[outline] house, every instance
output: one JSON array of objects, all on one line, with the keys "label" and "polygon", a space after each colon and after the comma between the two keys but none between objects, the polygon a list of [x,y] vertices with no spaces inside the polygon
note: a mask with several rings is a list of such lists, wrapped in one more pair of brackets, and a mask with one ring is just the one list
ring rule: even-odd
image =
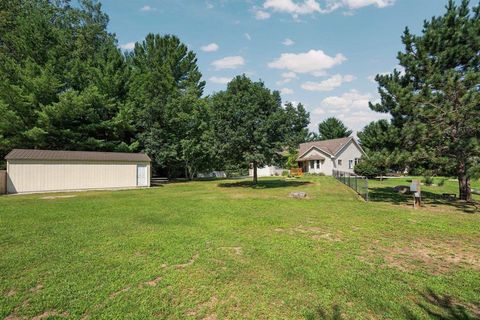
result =
[{"label": "house", "polygon": [[314,173],[322,173],[326,175],[332,175],[334,169],[336,170],[353,173],[354,167],[365,153],[356,140],[352,137],[347,137],[345,138],[341,138],[329,140],[309,142],[300,144],[299,149],[299,156],[297,160],[299,167],[302,168],[303,172]]},{"label": "house", "polygon": [[[261,167],[257,168],[257,176],[260,177],[279,176],[281,176],[283,172],[283,171],[287,170],[276,166],[263,166],[265,167]],[[253,168],[250,168],[249,171],[249,176],[252,177],[253,177],[254,173],[253,172]]]},{"label": "house", "polygon": [[150,187],[150,176],[151,160],[146,154],[138,153],[67,151],[35,150],[13,149],[5,158],[7,162],[7,193],[20,193],[85,190],[90,189],[106,189]]}]

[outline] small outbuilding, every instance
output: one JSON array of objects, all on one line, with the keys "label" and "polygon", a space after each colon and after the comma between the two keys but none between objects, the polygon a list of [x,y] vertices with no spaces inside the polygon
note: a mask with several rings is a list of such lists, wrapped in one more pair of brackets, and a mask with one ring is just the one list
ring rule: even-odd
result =
[{"label": "small outbuilding", "polygon": [[7,162],[7,193],[20,193],[87,190],[92,189],[113,189],[145,187],[150,187],[151,169],[151,160],[146,154],[140,153],[99,152],[81,151],[62,151],[13,149],[5,158]]}]

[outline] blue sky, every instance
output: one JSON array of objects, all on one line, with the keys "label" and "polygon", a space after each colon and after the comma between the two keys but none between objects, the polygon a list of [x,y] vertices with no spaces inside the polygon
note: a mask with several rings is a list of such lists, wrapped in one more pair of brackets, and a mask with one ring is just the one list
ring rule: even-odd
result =
[{"label": "blue sky", "polygon": [[197,54],[200,69],[207,83],[205,94],[225,89],[227,81],[236,75],[244,73],[255,80],[261,79],[269,88],[281,91],[283,101],[302,102],[311,114],[311,129],[316,130],[318,122],[330,116],[336,116],[357,132],[369,122],[387,116],[369,111],[368,102],[378,100],[377,88],[372,78],[379,73],[391,72],[397,65],[396,54],[401,48],[400,36],[407,25],[415,34],[421,31],[423,20],[443,13],[446,0],[102,0],[103,9],[110,17],[109,30],[116,34],[121,47],[127,51],[134,42],[142,40],[147,33],[175,34]]}]

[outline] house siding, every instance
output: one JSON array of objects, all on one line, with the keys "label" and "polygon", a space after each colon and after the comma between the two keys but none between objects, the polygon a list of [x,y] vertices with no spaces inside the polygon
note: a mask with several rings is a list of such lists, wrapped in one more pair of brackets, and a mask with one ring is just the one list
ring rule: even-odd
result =
[{"label": "house siding", "polygon": [[[353,166],[351,170],[349,167],[349,161],[352,160],[354,165],[355,158],[356,158],[360,159],[363,155],[362,151],[361,150],[356,143],[352,140],[344,147],[340,153],[336,155],[335,160],[335,169],[341,171],[349,172],[353,173],[354,171]],[[342,165],[338,167],[338,159],[342,159]]]},{"label": "house siding", "polygon": [[61,161],[39,160],[9,160],[7,163],[7,193],[20,193],[77,190],[94,189],[133,188],[137,187],[137,165],[147,165],[147,186],[150,186],[150,162],[144,162],[95,161]]}]

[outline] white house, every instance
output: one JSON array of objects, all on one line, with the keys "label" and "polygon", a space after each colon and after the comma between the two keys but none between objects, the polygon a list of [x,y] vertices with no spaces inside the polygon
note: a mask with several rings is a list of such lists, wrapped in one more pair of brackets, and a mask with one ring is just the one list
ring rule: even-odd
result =
[{"label": "white house", "polygon": [[7,162],[7,193],[20,193],[81,190],[90,189],[105,189],[150,187],[150,159],[146,154],[138,153],[97,152],[69,151],[31,150],[13,149],[5,158]]},{"label": "white house", "polygon": [[299,156],[297,160],[300,168],[302,168],[303,172],[314,173],[322,173],[326,175],[332,175],[334,169],[336,170],[354,173],[354,167],[365,153],[356,140],[352,137],[348,137],[344,138],[304,143],[300,144],[299,151]]}]

